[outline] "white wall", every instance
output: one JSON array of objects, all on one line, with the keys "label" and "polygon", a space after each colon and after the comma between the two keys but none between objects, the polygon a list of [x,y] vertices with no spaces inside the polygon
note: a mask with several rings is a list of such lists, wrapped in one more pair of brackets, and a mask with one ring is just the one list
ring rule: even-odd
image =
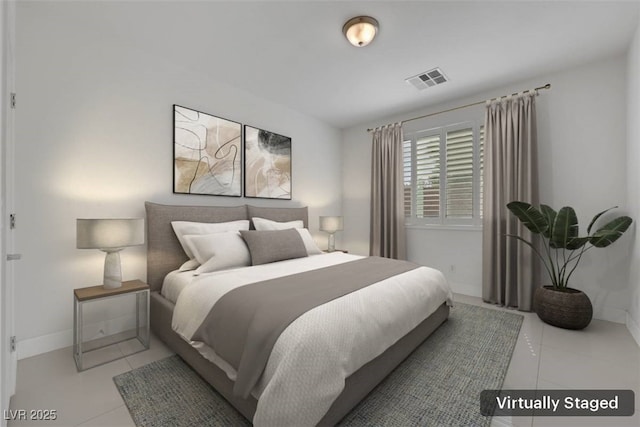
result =
[{"label": "white wall", "polygon": [[[371,138],[366,128],[442,110],[472,102],[551,83],[553,89],[541,92],[537,100],[539,144],[540,200],[558,209],[566,205],[574,207],[584,229],[594,214],[611,206],[620,205],[619,213],[627,211],[626,166],[626,60],[622,55],[594,63],[496,89],[427,109],[409,112],[397,117],[387,117],[344,130],[343,162],[344,190],[343,212],[345,216],[344,247],[363,254],[368,251],[369,216],[370,148]],[[481,296],[481,233],[476,230],[464,231],[456,230],[408,229],[408,255],[411,260],[441,269],[451,282],[455,292]],[[616,245],[606,249],[589,251],[583,258],[581,268],[574,275],[572,285],[586,292],[594,303],[594,317],[623,323],[630,293],[628,279],[630,236],[624,236]],[[469,109],[421,121],[425,129],[442,123],[484,118],[482,110]],[[410,127],[419,126],[415,121]],[[428,89],[423,95],[428,98]]]},{"label": "white wall", "polygon": [[[17,90],[19,98],[16,141],[18,237],[15,244],[24,257],[17,268],[17,331],[20,358],[71,344],[72,289],[101,283],[104,256],[102,252],[75,249],[75,218],[144,216],[144,200],[180,204],[235,205],[247,203],[272,206],[309,205],[311,231],[323,248],[327,236],[317,232],[318,216],[341,214],[341,136],[339,131],[317,120],[216,81],[209,76],[190,71],[140,50],[126,42],[117,40],[83,27],[83,16],[72,3],[20,2],[17,11]],[[172,125],[174,103],[293,137],[293,202],[172,194]],[[146,277],[145,247],[136,247],[122,251],[123,279]],[[125,314],[110,304],[93,313],[94,319],[117,318]]]},{"label": "white wall", "polygon": [[[627,165],[628,199],[630,214],[635,221],[640,220],[640,123],[638,119],[640,115],[640,23],[629,50],[627,68],[627,153]],[[629,313],[627,320],[627,326],[640,346],[640,236],[636,222],[631,231],[633,239],[632,258],[630,265],[629,283],[631,290]]]}]

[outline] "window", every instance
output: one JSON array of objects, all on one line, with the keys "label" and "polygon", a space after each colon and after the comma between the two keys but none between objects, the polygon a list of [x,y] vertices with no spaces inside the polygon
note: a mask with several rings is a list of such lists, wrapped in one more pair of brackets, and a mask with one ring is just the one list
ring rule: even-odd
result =
[{"label": "window", "polygon": [[406,135],[403,147],[404,173],[404,209],[408,225],[432,224],[451,225],[481,225],[482,203],[483,141],[484,135],[483,128],[477,123],[467,122],[455,125],[422,131]]}]

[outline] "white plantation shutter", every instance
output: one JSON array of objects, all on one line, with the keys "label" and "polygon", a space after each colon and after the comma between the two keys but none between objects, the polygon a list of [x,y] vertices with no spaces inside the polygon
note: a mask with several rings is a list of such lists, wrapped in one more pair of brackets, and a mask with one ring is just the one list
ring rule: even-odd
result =
[{"label": "white plantation shutter", "polygon": [[484,126],[481,126],[479,130],[479,172],[478,176],[479,184],[479,217],[482,218],[483,216],[483,195],[484,183],[483,179],[484,169]]},{"label": "white plantation shutter", "polygon": [[404,179],[404,209],[408,224],[428,224],[479,225],[482,212],[482,179],[484,155],[483,141],[484,137],[484,129],[477,123],[468,122],[455,125],[423,131],[408,135],[403,145]]},{"label": "white plantation shutter", "polygon": [[405,217],[410,218],[412,215],[412,140],[405,140],[403,143],[403,165],[404,187],[404,207]]},{"label": "white plantation shutter", "polygon": [[472,128],[446,132],[446,212],[445,214],[447,218],[473,218],[473,167],[474,163],[473,158],[474,145],[473,130]]},{"label": "white plantation shutter", "polygon": [[420,138],[416,142],[415,162],[416,176],[416,209],[415,214],[417,218],[439,217],[440,211],[440,135],[433,135]]}]

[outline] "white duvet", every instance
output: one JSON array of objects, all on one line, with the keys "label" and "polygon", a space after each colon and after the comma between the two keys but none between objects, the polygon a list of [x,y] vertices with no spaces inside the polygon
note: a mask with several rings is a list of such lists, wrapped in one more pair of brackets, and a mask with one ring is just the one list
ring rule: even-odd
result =
[{"label": "white duvet", "polygon": [[[289,325],[276,342],[262,377],[252,394],[259,400],[253,422],[255,426],[314,426],[321,420],[344,387],[344,382],[347,377],[383,352],[434,312],[445,301],[450,303],[452,296],[450,288],[441,272],[427,267],[421,267],[379,282],[310,310]],[[319,255],[262,265],[193,276],[185,286],[183,281],[176,303],[172,325],[174,330],[199,350],[203,356],[223,369],[233,381],[236,376],[235,370],[204,343],[190,340],[193,335],[217,300],[227,292],[242,285],[355,260],[358,256],[335,252],[330,254]],[[164,285],[162,295],[175,297],[175,289]]]}]

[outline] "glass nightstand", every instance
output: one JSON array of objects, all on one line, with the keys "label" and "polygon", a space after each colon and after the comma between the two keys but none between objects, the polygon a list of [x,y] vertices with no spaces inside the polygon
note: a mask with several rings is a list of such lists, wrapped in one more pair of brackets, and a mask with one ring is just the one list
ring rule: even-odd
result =
[{"label": "glass nightstand", "polygon": [[[105,289],[101,286],[74,289],[74,330],[73,353],[78,372],[131,355],[149,348],[150,335],[149,308],[149,300],[150,292],[148,284],[138,280],[123,282],[121,287],[113,289]],[[136,302],[135,329],[85,342],[83,342],[83,306],[88,303],[121,297],[135,293]],[[100,360],[96,363],[85,364],[85,355],[103,348],[136,338],[140,345],[132,351],[127,353],[123,352],[107,360]]]}]

